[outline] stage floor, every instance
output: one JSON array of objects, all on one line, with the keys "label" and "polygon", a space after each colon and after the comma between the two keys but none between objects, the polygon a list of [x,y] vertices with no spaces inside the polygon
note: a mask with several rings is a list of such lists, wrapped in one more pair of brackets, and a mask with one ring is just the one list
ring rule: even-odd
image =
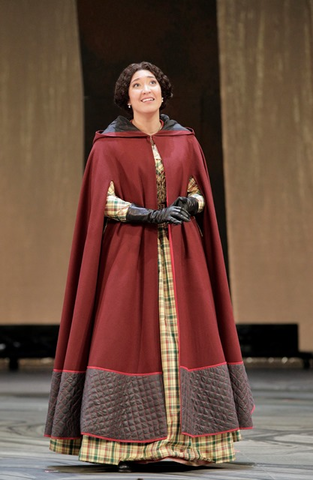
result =
[{"label": "stage floor", "polygon": [[6,371],[4,364],[0,364],[0,480],[32,480],[57,479],[61,480],[130,479],[144,480],[149,479],[175,480],[190,479],[231,480],[312,480],[313,476],[313,370],[302,370],[298,368],[247,368],[256,404],[254,418],[255,430],[243,432],[244,440],[236,444],[237,456],[236,462],[205,468],[192,468],[168,461],[138,466],[133,473],[119,473],[113,469],[79,462],[76,457],[54,454],[47,449],[49,441],[42,436],[46,413],[51,374],[49,366],[34,367],[24,366],[17,372]]}]

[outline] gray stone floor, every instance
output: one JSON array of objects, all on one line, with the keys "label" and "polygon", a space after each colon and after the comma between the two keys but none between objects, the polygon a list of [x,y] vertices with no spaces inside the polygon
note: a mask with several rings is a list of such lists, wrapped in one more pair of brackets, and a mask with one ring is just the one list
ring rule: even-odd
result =
[{"label": "gray stone floor", "polygon": [[191,468],[172,462],[165,461],[154,464],[138,466],[134,473],[118,473],[115,469],[79,462],[76,457],[58,455],[48,450],[48,440],[42,436],[47,406],[50,378],[50,367],[24,367],[18,372],[8,372],[4,364],[0,364],[0,480],[32,480],[57,479],[61,480],[128,479],[157,479],[172,480],[189,479],[232,480],[312,480],[313,476],[313,370],[304,371],[299,368],[247,368],[256,403],[254,418],[255,429],[244,433],[244,440],[236,444],[237,450],[237,462],[206,468]]}]

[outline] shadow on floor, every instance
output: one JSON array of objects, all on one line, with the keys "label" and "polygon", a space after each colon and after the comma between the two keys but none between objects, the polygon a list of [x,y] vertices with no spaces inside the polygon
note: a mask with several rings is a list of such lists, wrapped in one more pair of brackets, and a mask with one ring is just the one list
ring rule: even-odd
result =
[{"label": "shadow on floor", "polygon": [[[182,464],[172,461],[162,461],[158,462],[152,462],[147,464],[143,464],[132,462],[130,462],[132,473],[150,474],[178,473],[193,472],[203,470],[229,469],[244,470],[248,469],[254,466],[254,463],[235,462],[231,462],[227,464],[212,464],[212,465],[196,467]],[[70,466],[60,465],[48,466],[46,471],[58,473],[64,473],[68,474],[72,473],[79,474],[94,474],[108,472],[117,472],[119,468],[115,465],[110,465],[106,464],[104,465],[78,465]]]}]

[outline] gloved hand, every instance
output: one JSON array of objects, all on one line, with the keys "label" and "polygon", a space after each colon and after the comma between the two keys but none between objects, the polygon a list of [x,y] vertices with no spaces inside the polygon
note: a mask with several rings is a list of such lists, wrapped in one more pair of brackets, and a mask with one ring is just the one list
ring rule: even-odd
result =
[{"label": "gloved hand", "polygon": [[131,223],[150,223],[155,224],[168,223],[176,225],[180,225],[184,222],[190,222],[190,216],[188,212],[183,208],[179,206],[172,205],[166,208],[158,210],[147,209],[143,207],[139,207],[134,204],[131,204],[126,215],[126,222]]},{"label": "gloved hand", "polygon": [[189,196],[191,197],[179,197],[174,201],[172,205],[175,205],[181,207],[187,211],[191,216],[193,216],[197,214],[199,205],[197,200],[195,197]]}]

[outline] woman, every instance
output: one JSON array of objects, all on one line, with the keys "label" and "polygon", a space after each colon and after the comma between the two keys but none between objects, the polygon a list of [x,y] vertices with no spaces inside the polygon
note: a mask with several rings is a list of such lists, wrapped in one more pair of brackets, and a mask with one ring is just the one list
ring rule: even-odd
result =
[{"label": "woman", "polygon": [[120,115],[104,132],[97,132],[86,168],[78,211],[53,376],[46,432],[50,439],[50,448],[58,453],[77,454],[82,461],[113,464],[128,462],[156,461],[166,458],[196,466],[234,460],[233,442],[240,440],[240,428],[252,428],[251,415],[253,403],[241,355],[233,316],[205,159],[192,130],[183,127],[160,112],[172,94],[171,83],[159,68],[147,62],[129,65],[120,75],[115,87],[115,103],[133,115],[130,121]]}]

